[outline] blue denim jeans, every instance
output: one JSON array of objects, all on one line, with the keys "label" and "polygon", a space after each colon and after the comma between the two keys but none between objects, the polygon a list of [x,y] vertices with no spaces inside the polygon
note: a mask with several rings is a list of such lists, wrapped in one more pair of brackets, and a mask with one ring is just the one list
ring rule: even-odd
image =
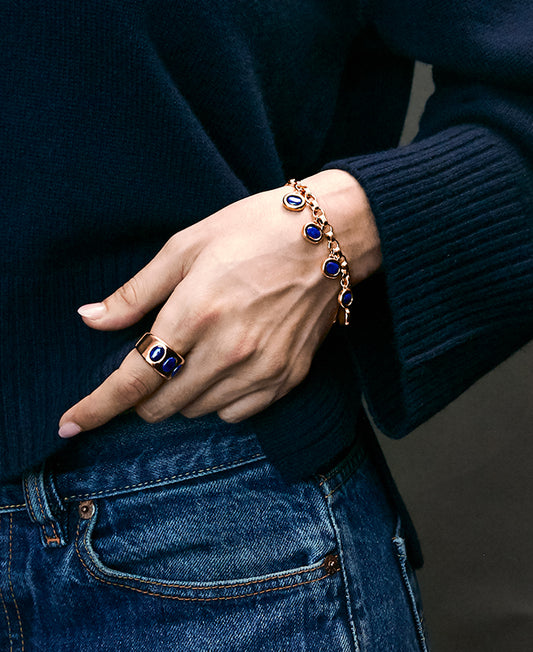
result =
[{"label": "blue denim jeans", "polygon": [[164,425],[142,427],[129,415],[129,426],[111,436],[106,431],[77,438],[62,452],[16,482],[0,485],[0,650],[12,652],[41,650],[70,651],[277,652],[421,652],[428,648],[417,581],[406,554],[402,522],[388,498],[361,437],[324,472],[293,484],[286,483],[265,457],[253,433],[210,417],[199,423],[175,419]]}]

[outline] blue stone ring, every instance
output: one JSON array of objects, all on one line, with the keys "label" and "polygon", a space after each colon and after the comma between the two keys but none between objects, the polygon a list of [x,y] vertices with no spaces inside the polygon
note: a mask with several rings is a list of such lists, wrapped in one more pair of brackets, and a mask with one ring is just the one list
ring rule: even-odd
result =
[{"label": "blue stone ring", "polygon": [[134,346],[148,364],[159,374],[167,380],[173,378],[184,365],[185,359],[179,354],[172,349],[161,339],[148,332],[143,335]]}]

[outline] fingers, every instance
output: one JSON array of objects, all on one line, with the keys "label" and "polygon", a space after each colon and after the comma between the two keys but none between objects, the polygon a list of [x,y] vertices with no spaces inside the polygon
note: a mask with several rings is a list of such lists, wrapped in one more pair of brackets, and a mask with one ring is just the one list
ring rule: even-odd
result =
[{"label": "fingers", "polygon": [[[66,412],[60,419],[59,435],[63,437],[73,436],[82,431],[89,430],[102,425],[126,410],[135,406],[162,386],[166,382],[143,358],[135,348],[124,359],[119,368],[110,375],[101,385]],[[181,294],[187,291],[187,285],[192,284],[186,279],[176,289],[159,314],[151,329],[152,333],[181,355],[187,354],[194,344],[196,333],[195,327],[198,323],[187,310],[182,309],[182,319],[176,318],[180,311],[176,308],[182,304]],[[177,381],[179,375],[167,382]]]},{"label": "fingers", "polygon": [[[180,411],[187,417],[192,418],[216,411],[221,419],[230,423],[234,423],[244,420],[265,409],[273,403],[281,398],[302,382],[309,372],[310,363],[301,357],[292,367],[281,374],[268,374],[259,385],[257,379],[261,375],[255,373],[253,367],[248,374],[240,374],[237,379],[232,375],[217,383],[194,401]],[[159,393],[154,395],[156,401]]]},{"label": "fingers", "polygon": [[[237,369],[254,358],[256,349],[251,345],[231,346],[226,342],[226,346],[215,337],[201,337],[211,322],[217,320],[216,316],[207,317],[199,315],[195,318],[189,317],[185,322],[192,320],[195,325],[191,330],[194,346],[188,355],[186,364],[179,376],[163,386],[155,393],[137,405],[136,412],[145,420],[154,424],[180,411],[187,417],[191,418],[208,413],[251,391],[251,386],[257,382],[253,365],[243,372],[237,373]],[[201,409],[189,412],[183,408],[198,403]]]},{"label": "fingers", "polygon": [[281,397],[276,395],[271,389],[260,390],[243,397],[219,410],[217,415],[224,421],[231,423],[236,423],[248,418],[260,412],[268,407],[276,400]]},{"label": "fingers", "polygon": [[152,423],[161,421],[178,411],[188,418],[200,417],[213,412],[223,413],[226,421],[241,420],[260,411],[283,396],[302,380],[308,372],[297,369],[283,374],[278,378],[270,376],[266,377],[259,372],[256,365],[243,365],[232,373],[225,367],[216,375],[205,372],[198,377],[193,368],[203,369],[201,364],[196,365],[197,360],[193,360],[195,352],[200,358],[201,352],[196,349],[189,358],[193,364],[189,366],[190,375],[194,377],[195,384],[192,390],[188,376],[184,375],[180,378],[180,385],[168,384],[137,405],[136,412],[145,420]]},{"label": "fingers", "polygon": [[235,379],[233,375],[223,378],[219,377],[222,373],[227,374],[227,370],[210,368],[208,361],[200,361],[192,352],[188,357],[187,366],[177,383],[170,382],[136,406],[136,412],[141,418],[150,423],[155,423],[163,420],[180,411],[186,418],[193,418],[213,412],[244,395],[250,391],[250,380]]},{"label": "fingers", "polygon": [[133,350],[125,358],[119,368],[115,371],[95,390],[71,408],[61,417],[59,435],[63,437],[70,437],[81,431],[89,430],[102,425],[122,412],[128,409],[153,392],[166,381],[143,360],[137,350]]},{"label": "fingers", "polygon": [[[283,358],[277,351],[267,353],[254,345],[254,338],[249,342],[240,342],[235,329],[231,329],[232,339],[216,337],[221,334],[218,328],[213,338],[195,338],[195,346],[187,357],[187,365],[179,378],[166,384],[136,406],[136,411],[141,418],[150,423],[159,422],[178,412],[191,419],[228,408],[227,418],[240,420],[262,409],[283,396],[305,378],[309,370],[311,358],[297,354],[296,359],[280,363]],[[240,408],[244,410],[241,415]]]},{"label": "fingers", "polygon": [[167,299],[178,283],[182,280],[184,273],[184,253],[183,249],[178,250],[178,236],[173,236],[152,260],[133,277],[111,295],[99,303],[86,304],[77,310],[87,325],[93,328],[101,330],[115,330],[124,328],[136,322],[152,309]]}]

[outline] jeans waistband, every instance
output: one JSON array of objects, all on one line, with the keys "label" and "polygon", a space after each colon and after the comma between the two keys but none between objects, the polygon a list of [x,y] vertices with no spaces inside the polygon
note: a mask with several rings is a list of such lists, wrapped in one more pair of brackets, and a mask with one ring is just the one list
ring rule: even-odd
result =
[{"label": "jeans waistband", "polygon": [[[255,435],[246,425],[225,423],[213,414],[202,419],[188,420],[179,414],[158,424],[146,424],[134,412],[123,415],[95,431],[79,435],[68,442],[62,450],[49,458],[39,467],[31,470],[18,479],[0,484],[0,513],[31,509],[32,494],[39,496],[39,484],[42,491],[55,496],[59,503],[107,496],[139,490],[152,486],[169,484],[206,474],[219,472],[266,458]],[[37,501],[34,507],[35,515],[39,514],[41,507]]]}]

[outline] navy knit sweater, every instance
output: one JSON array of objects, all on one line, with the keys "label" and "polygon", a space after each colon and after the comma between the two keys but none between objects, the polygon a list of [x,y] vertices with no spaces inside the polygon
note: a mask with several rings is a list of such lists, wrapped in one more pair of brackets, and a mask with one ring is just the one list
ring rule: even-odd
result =
[{"label": "navy knit sweater", "polygon": [[[358,179],[369,197],[382,242],[383,268],[357,287],[352,327],[330,333],[303,385],[250,421],[267,454],[287,478],[300,478],[317,469],[351,440],[362,389],[377,426],[390,437],[401,438],[453,400],[478,378],[526,343],[533,335],[532,207],[533,177],[533,4],[529,1],[464,0],[456,2],[409,0],[193,0],[103,0],[89,4],[64,0],[1,1],[0,6],[0,214],[2,222],[0,367],[3,373],[0,430],[0,479],[14,476],[65,444],[57,437],[58,417],[111,373],[155,317],[119,332],[98,332],[85,326],[75,311],[80,304],[103,299],[144,266],[172,234],[240,198],[331,167],[345,169]],[[433,64],[437,91],[428,103],[416,142],[398,148],[415,58]],[[123,427],[120,416],[106,428]],[[139,419],[135,427],[154,428]]]}]

